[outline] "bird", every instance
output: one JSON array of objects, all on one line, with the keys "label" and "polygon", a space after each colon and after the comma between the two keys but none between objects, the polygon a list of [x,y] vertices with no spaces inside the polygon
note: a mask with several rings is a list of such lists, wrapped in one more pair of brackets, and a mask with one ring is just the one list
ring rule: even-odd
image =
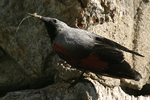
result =
[{"label": "bird", "polygon": [[76,28],[73,28],[69,26],[65,23],[55,18],[48,17],[44,17],[36,13],[30,14],[32,13],[28,13],[29,16],[35,17],[43,21],[44,22],[48,33],[51,40],[51,44],[53,49],[60,58],[61,58],[74,67],[78,69],[82,69],[84,70],[82,74],[81,75],[82,77],[84,72],[88,71],[92,72],[96,74],[107,76],[120,79],[124,78],[133,80],[138,81],[142,78],[142,75],[131,67],[129,63],[125,60],[124,56],[123,51],[128,52],[134,54],[138,56],[144,57],[144,56],[123,46],[118,43],[114,41],[101,36],[88,31]]}]

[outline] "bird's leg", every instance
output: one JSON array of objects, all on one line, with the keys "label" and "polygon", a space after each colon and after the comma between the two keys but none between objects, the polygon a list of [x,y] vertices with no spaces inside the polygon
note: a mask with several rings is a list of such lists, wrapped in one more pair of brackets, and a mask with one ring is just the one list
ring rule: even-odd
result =
[{"label": "bird's leg", "polygon": [[86,82],[91,83],[91,84],[94,88],[95,92],[96,90],[96,89],[94,85],[90,80],[86,79],[85,80],[83,74],[85,73],[85,69],[78,78],[76,78],[74,82],[71,82],[71,85],[67,88],[70,88],[74,86],[79,82],[84,82],[82,83]]},{"label": "bird's leg", "polygon": [[83,73],[84,75],[85,71],[83,71],[79,77],[74,80],[74,82],[71,82],[71,86],[70,84],[69,88],[74,86],[79,82],[90,82],[91,83],[88,79],[84,79]]},{"label": "bird's leg", "polygon": [[70,83],[72,84],[68,87],[70,88],[74,86],[79,82],[81,81],[84,76],[83,75],[85,71],[83,71],[79,77],[74,80],[75,81]]}]

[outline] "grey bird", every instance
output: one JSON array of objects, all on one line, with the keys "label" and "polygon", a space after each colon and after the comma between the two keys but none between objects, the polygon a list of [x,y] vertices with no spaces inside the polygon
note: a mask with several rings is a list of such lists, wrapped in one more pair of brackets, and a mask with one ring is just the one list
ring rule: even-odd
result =
[{"label": "grey bird", "polygon": [[125,61],[122,51],[125,51],[139,56],[144,57],[144,56],[125,47],[113,41],[95,34],[84,30],[70,27],[65,23],[55,18],[45,17],[38,15],[35,13],[33,14],[28,14],[31,16],[38,18],[44,22],[48,33],[50,37],[52,46],[57,55],[68,63],[73,66],[80,69],[84,69],[86,71],[90,71],[97,74],[104,75],[111,77],[118,78],[124,78],[131,79],[137,81],[139,81],[142,77],[140,73],[131,68],[131,67],[127,61]]}]

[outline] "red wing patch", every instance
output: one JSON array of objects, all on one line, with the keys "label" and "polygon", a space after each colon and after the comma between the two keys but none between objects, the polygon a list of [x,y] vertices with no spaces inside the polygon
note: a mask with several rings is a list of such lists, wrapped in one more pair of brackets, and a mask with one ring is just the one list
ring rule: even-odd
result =
[{"label": "red wing patch", "polygon": [[66,53],[67,52],[66,49],[56,44],[54,44],[53,47],[54,50],[61,53]]},{"label": "red wing patch", "polygon": [[108,63],[106,62],[101,60],[100,57],[92,53],[91,55],[86,58],[82,59],[78,59],[78,60],[73,58],[73,55],[63,47],[60,46],[56,44],[55,43],[53,47],[55,51],[62,59],[63,59],[67,61],[69,64],[79,67],[79,66],[85,69],[89,69],[95,71],[100,71],[105,69],[106,68],[107,68]]},{"label": "red wing patch", "polygon": [[104,61],[101,61],[99,56],[94,55],[90,55],[90,56],[86,58],[81,60],[80,66],[84,68],[93,70],[98,71],[99,69],[99,71],[104,69],[107,68],[108,63]]},{"label": "red wing patch", "polygon": [[56,44],[55,45],[54,43],[53,48],[58,55],[63,59],[67,61],[69,64],[77,66],[79,63],[79,61],[73,58],[71,53],[68,52],[70,51],[68,51],[63,47]]}]

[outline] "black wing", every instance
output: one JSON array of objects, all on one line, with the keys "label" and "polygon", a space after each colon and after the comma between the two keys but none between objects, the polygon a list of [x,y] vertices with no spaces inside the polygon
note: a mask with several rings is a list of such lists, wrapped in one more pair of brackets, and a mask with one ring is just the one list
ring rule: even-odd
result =
[{"label": "black wing", "polygon": [[125,59],[124,58],[123,54],[121,50],[135,54],[139,56],[144,57],[144,56],[140,54],[130,50],[127,48],[111,40],[107,39],[103,37],[98,36],[100,37],[95,37],[95,41],[94,48],[95,53],[97,54],[102,58],[107,61],[115,62],[119,63],[117,62],[121,62]]},{"label": "black wing", "polygon": [[135,54],[139,56],[144,57],[144,56],[138,53],[128,49],[128,48],[125,47],[111,40],[104,38],[100,37],[96,37],[96,40],[100,42],[102,42],[109,45],[110,46],[121,50]]}]

